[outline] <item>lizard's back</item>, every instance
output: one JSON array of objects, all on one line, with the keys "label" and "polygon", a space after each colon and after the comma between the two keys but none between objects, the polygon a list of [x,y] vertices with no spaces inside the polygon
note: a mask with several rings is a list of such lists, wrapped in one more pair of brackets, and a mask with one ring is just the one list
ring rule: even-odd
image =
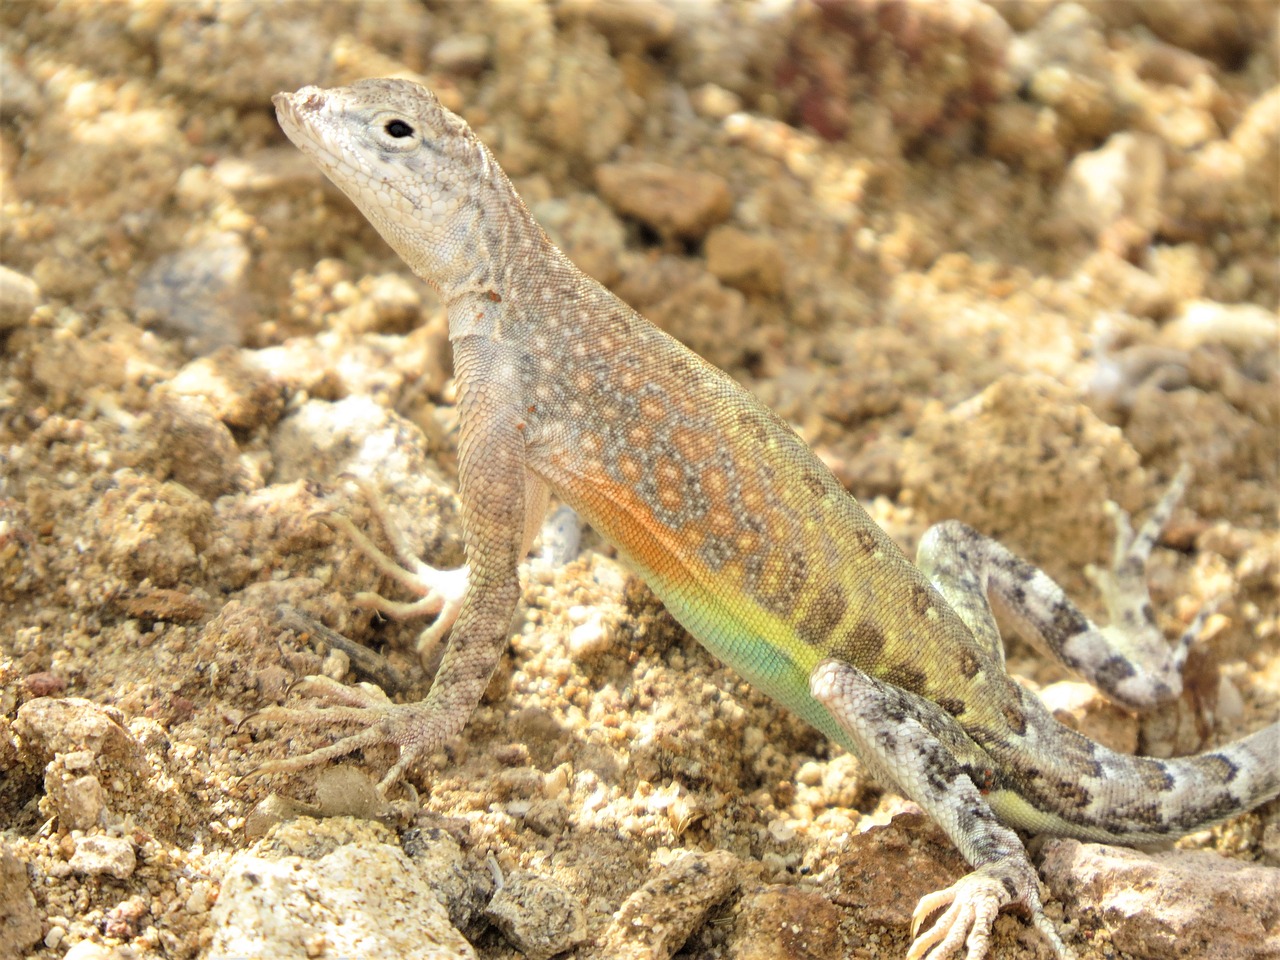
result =
[{"label": "lizard's back", "polygon": [[[986,656],[928,581],[789,427],[736,382],[651,324],[555,253],[557,268],[539,274],[539,289],[525,292],[530,323],[512,338],[521,354],[521,376],[529,409],[525,436],[531,465],[603,535],[618,546],[672,612],[708,648],[774,697],[842,743],[848,739],[809,692],[809,678],[816,664],[830,655],[928,699],[965,696],[997,707],[1009,704],[1013,686],[999,669],[980,670]],[[545,291],[554,291],[554,317],[542,316]]]}]

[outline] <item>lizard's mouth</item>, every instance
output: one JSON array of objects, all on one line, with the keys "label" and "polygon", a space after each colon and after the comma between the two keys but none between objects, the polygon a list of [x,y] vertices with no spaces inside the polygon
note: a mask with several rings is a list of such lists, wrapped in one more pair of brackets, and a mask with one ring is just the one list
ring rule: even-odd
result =
[{"label": "lizard's mouth", "polygon": [[317,118],[325,112],[330,100],[325,90],[315,86],[306,86],[295,92],[279,92],[272,97],[278,121],[290,139],[297,143],[299,135],[311,139],[318,139]]},{"label": "lizard's mouth", "polygon": [[316,88],[304,88],[296,93],[280,92],[273,95],[272,100],[278,119],[288,132],[292,128],[302,126],[304,122],[304,113],[314,113],[320,108],[320,103],[315,102],[321,97],[315,95],[308,97],[306,103],[302,102],[301,94],[305,93],[309,90],[315,90],[315,94],[320,94]]},{"label": "lizard's mouth", "polygon": [[304,124],[293,94],[282,92],[273,95],[272,100],[278,121],[290,139],[294,139],[294,134],[300,130]]},{"label": "lizard's mouth", "polygon": [[288,138],[305,153],[312,156],[318,161],[336,156],[337,152],[327,140],[321,118],[328,103],[326,92],[315,86],[307,86],[293,93],[281,92],[272,96],[278,122]]},{"label": "lizard's mouth", "polygon": [[327,101],[325,91],[318,87],[311,85],[300,88],[294,93],[283,91],[273,95],[272,102],[278,110],[286,107],[296,114],[304,112],[316,112],[322,109]]}]

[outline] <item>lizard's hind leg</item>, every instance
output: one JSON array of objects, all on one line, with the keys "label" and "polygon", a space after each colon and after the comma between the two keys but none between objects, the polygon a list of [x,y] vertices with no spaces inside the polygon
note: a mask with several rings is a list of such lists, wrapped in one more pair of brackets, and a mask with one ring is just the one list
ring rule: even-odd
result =
[{"label": "lizard's hind leg", "polygon": [[1212,607],[1207,605],[1172,647],[1156,624],[1146,581],[1146,566],[1151,550],[1186,486],[1190,471],[1184,466],[1142,527],[1135,534],[1125,513],[1112,502],[1107,508],[1117,527],[1110,570],[1085,570],[1101,591],[1111,623],[1101,628],[1084,615],[1050,576],[967,525],[952,520],[933,526],[921,541],[917,563],[964,620],[980,643],[1001,660],[1004,654],[989,601],[994,602],[1023,635],[1120,704],[1135,710],[1146,710],[1177,698],[1182,691],[1182,672],[1190,647]]},{"label": "lizard's hind leg", "polygon": [[[981,960],[988,952],[992,924],[1001,908],[1014,905],[1024,910],[1061,960],[1074,956],[1043,912],[1036,873],[1018,836],[998,819],[984,794],[997,785],[998,776],[989,759],[950,716],[932,702],[874,678],[846,662],[830,659],[818,664],[810,678],[810,691],[853,740],[858,758],[923,808],[940,826],[975,869],[950,887],[922,898],[913,915],[913,941],[907,960],[950,957],[963,947],[966,960]],[[943,914],[925,931],[916,936],[924,921],[941,909]]]}]

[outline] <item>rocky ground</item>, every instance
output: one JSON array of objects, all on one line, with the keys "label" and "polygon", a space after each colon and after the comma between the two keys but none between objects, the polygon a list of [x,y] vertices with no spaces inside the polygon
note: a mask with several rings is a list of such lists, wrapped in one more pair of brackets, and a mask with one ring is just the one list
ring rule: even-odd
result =
[{"label": "rocky ground", "polygon": [[[1182,702],[1141,721],[1106,705],[1012,639],[1009,664],[1072,723],[1115,746],[1156,754],[1195,751],[1273,722],[1280,710],[1280,400],[1276,305],[1280,292],[1280,24],[1274,2],[698,2],[412,3],[15,2],[0,6],[0,955],[43,957],[349,956],[470,957],[898,958],[905,954],[914,900],[960,876],[963,862],[920,813],[702,651],[594,537],[567,524],[530,563],[508,653],[465,734],[388,805],[370,791],[390,757],[371,754],[308,776],[244,779],[260,762],[320,745],[318,735],[244,721],[306,674],[374,681],[404,700],[423,696],[430,679],[412,650],[421,623],[386,622],[352,601],[359,590],[399,590],[317,514],[334,510],[377,530],[357,477],[377,488],[418,552],[437,566],[460,563],[453,394],[444,317],[436,300],[277,129],[269,99],[273,92],[393,73],[425,81],[488,142],[542,223],[584,269],[746,385],[788,420],[907,550],[932,521],[960,517],[1044,566],[1098,614],[1081,567],[1108,557],[1108,498],[1140,515],[1184,462],[1196,476],[1152,560],[1151,584],[1161,623],[1170,637],[1215,602]],[[1050,911],[1082,957],[1264,957],[1280,952],[1280,809],[1273,803],[1156,855],[1055,841],[1040,852]],[[994,957],[1048,956],[1019,917],[997,922]]]}]

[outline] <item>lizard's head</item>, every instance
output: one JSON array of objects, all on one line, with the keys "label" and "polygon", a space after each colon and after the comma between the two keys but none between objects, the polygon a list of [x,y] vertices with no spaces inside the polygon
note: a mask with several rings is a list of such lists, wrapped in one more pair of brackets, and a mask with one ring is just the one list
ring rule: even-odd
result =
[{"label": "lizard's head", "polygon": [[289,139],[315,162],[352,201],[414,270],[433,284],[448,286],[466,262],[466,244],[476,242],[475,232],[484,216],[485,188],[506,180],[489,154],[462,119],[444,107],[430,90],[409,80],[373,78],[330,90],[307,85],[294,93],[277,93],[273,98],[278,120]]}]

